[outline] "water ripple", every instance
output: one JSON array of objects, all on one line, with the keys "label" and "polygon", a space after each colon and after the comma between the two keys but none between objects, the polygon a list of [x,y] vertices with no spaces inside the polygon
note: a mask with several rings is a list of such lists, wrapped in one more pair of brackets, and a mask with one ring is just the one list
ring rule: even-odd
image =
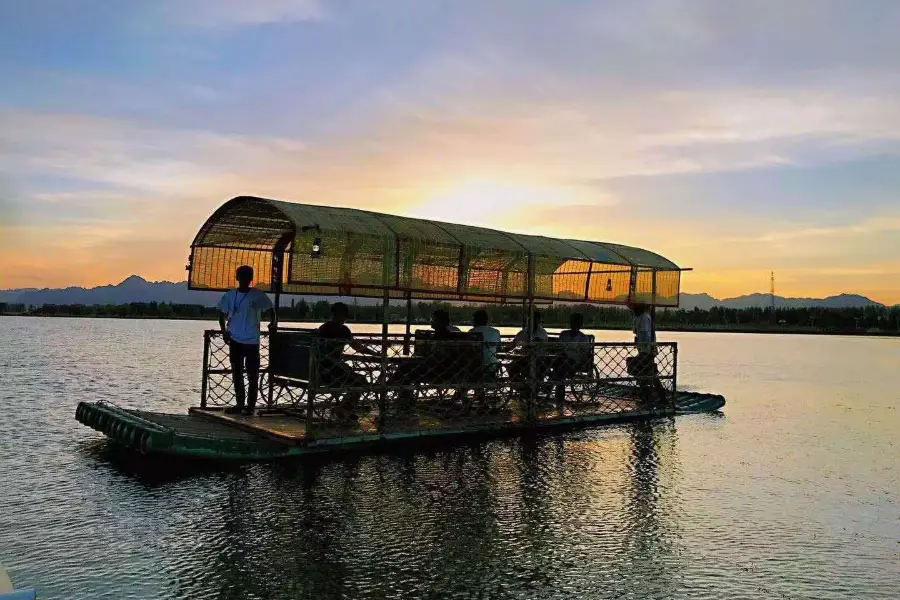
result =
[{"label": "water ripple", "polygon": [[[865,400],[841,382],[842,373],[854,372],[854,380],[891,381],[893,360],[873,361],[872,355],[898,351],[879,340],[848,340],[852,349],[837,353],[832,340],[809,340],[799,354],[790,338],[684,335],[680,376],[689,386],[725,392],[730,400],[727,419],[703,416],[458,446],[443,451],[349,456],[340,459],[217,468],[168,460],[136,460],[73,421],[78,400],[104,398],[153,410],[182,410],[196,399],[201,323],[2,318],[0,324],[3,419],[0,426],[0,558],[18,585],[37,586],[43,598],[722,598],[900,598],[900,481],[895,433],[900,425],[894,388],[888,385]],[[773,362],[798,368],[767,376]],[[733,365],[742,365],[740,376],[727,376]]]}]

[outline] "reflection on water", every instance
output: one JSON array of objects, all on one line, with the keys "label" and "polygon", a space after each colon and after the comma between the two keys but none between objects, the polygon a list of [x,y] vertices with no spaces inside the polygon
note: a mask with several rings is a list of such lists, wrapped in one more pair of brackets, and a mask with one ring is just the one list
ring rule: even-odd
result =
[{"label": "reflection on water", "polygon": [[[498,597],[571,597],[577,595],[620,597],[668,597],[674,582],[666,556],[674,544],[659,505],[657,438],[673,434],[671,422],[639,425],[628,429],[628,437],[577,440],[578,451],[569,454],[563,437],[542,437],[467,445],[447,452],[348,456],[343,459],[249,467],[226,475],[211,492],[217,501],[192,519],[192,529],[183,531],[178,537],[204,536],[190,544],[180,539],[178,552],[172,552],[175,596],[196,598],[211,587],[232,598],[319,597]],[[605,448],[618,458],[627,446],[626,460],[596,470]],[[160,485],[166,476],[150,470],[140,474],[151,486]]]},{"label": "reflection on water", "polygon": [[[727,417],[699,416],[460,445],[417,452],[362,454],[269,464],[218,466],[162,459],[150,461],[120,451],[72,418],[78,400],[102,397],[148,409],[184,410],[197,396],[200,323],[5,319],[0,320],[0,360],[6,416],[0,429],[0,558],[18,584],[38,586],[42,598],[701,598],[900,598],[900,477],[897,472],[895,366],[900,355],[892,340],[805,339],[800,354],[794,338],[681,334],[681,382],[728,395]],[[863,394],[857,381],[869,381]]]}]

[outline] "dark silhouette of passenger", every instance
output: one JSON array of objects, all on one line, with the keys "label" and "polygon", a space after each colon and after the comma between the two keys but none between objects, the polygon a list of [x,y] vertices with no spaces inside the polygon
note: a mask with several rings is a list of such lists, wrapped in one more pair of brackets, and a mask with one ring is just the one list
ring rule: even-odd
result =
[{"label": "dark silhouette of passenger", "polygon": [[[533,341],[542,342],[546,342],[549,340],[549,336],[545,329],[541,325],[542,318],[540,312],[535,311],[533,314],[532,323],[533,334],[532,337]],[[528,340],[528,329],[523,327],[514,337],[514,344],[518,345],[526,343]]]},{"label": "dark silhouette of passenger", "polygon": [[[272,321],[268,327],[273,328],[275,316],[272,303],[266,294],[251,286],[254,276],[253,268],[244,264],[236,269],[235,276],[239,287],[225,293],[219,303],[219,324],[225,341],[229,347],[229,353],[235,390],[235,405],[225,410],[229,413],[242,413],[252,416],[257,401],[260,363],[260,325],[262,312],[272,311]],[[244,379],[245,371],[247,376],[249,390],[245,392]]]},{"label": "dark silhouette of passenger", "polygon": [[499,360],[497,355],[501,340],[501,335],[499,330],[488,325],[489,319],[487,311],[483,310],[477,310],[473,315],[473,326],[469,332],[480,334],[484,345],[483,350],[483,360],[482,364],[486,372],[496,372],[499,364]]},{"label": "dark silhouette of passenger", "polygon": [[[416,355],[404,361],[388,380],[388,385],[409,386],[418,383],[441,383],[459,375],[460,369],[456,363],[454,349],[449,342],[461,335],[457,328],[451,326],[449,313],[441,308],[432,313],[431,325],[432,333],[428,343],[421,346],[417,343]],[[413,403],[413,395],[411,390],[401,390],[398,395],[399,405],[404,408],[411,408]]]},{"label": "dark silhouette of passenger", "polygon": [[565,393],[565,381],[576,374],[593,368],[593,349],[590,336],[584,334],[581,330],[583,326],[583,316],[579,313],[573,313],[570,317],[570,328],[562,331],[559,336],[559,353],[553,361],[552,380],[559,382],[556,388],[556,402],[563,402]]},{"label": "dark silhouette of passenger", "polygon": [[[366,345],[354,340],[352,332],[345,324],[349,314],[348,306],[340,301],[331,305],[331,319],[318,327],[318,336],[324,341],[320,347],[319,362],[319,380],[327,387],[345,387],[364,388],[368,386],[368,381],[364,375],[353,370],[343,359],[343,354],[348,344],[357,352],[370,355],[379,354]],[[355,420],[359,417],[354,413],[362,394],[358,389],[345,394],[335,410],[336,416],[341,420]]]},{"label": "dark silhouette of passenger", "polygon": [[[523,348],[521,353],[513,357],[507,368],[511,380],[517,382],[525,382],[528,377],[530,368],[529,363],[533,356],[535,361],[535,376],[538,382],[543,380],[552,363],[552,359],[548,357],[547,346],[549,335],[541,325],[542,319],[541,313],[534,311],[532,319],[532,346],[528,348],[528,331],[525,327],[517,333],[509,349],[514,350],[518,348]],[[523,394],[527,392],[527,386],[519,385],[519,393]]]}]

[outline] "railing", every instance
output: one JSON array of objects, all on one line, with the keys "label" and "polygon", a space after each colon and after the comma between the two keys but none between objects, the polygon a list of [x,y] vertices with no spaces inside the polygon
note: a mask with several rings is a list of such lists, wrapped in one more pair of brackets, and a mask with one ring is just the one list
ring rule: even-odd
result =
[{"label": "railing", "polygon": [[[512,422],[518,423],[592,415],[611,415],[636,411],[668,412],[674,407],[677,372],[677,344],[657,343],[650,354],[639,354],[635,343],[581,342],[577,343],[537,342],[526,347],[506,338],[494,345],[460,334],[449,340],[407,339],[401,335],[357,335],[352,344],[322,338],[308,330],[282,329],[261,338],[258,407],[281,410],[305,420],[308,435],[328,436]],[[206,331],[201,407],[230,406],[236,402],[228,349],[219,331]]]}]

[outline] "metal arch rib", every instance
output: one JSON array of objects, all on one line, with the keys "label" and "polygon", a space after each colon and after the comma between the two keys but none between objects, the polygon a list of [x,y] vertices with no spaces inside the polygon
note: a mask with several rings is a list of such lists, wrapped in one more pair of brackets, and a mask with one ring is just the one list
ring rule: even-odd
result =
[{"label": "metal arch rib", "polygon": [[289,224],[289,232],[296,235],[296,224],[292,218],[274,201],[270,199],[253,196],[237,196],[229,200],[222,205],[209,217],[203,223],[191,243],[192,248],[204,246],[203,240],[213,227],[220,222],[223,216],[227,214],[234,206],[249,202],[266,206],[274,210],[283,217],[285,221]]}]

